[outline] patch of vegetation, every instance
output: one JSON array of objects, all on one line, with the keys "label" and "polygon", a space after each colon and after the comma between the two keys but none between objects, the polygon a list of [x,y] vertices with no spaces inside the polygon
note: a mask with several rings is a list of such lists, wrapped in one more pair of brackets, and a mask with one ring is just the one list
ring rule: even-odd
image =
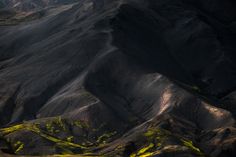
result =
[{"label": "patch of vegetation", "polygon": [[100,144],[101,143],[105,144],[107,141],[109,139],[117,133],[115,130],[114,132],[104,133],[103,135],[99,136],[97,140],[96,139],[96,143]]},{"label": "patch of vegetation", "polygon": [[[136,142],[139,149],[131,154],[130,157],[149,157],[160,154],[165,153],[181,152],[185,151],[189,151],[198,156],[204,156],[204,154],[200,151],[201,150],[192,144],[194,143],[190,140],[181,138],[173,134],[166,130],[157,128],[149,128],[139,140],[139,141]],[[171,140],[170,139],[175,140],[175,141],[180,144],[174,145],[175,144],[170,144],[167,142]]]},{"label": "patch of vegetation", "polygon": [[183,145],[187,147],[193,152],[198,155],[203,156],[205,155],[201,152],[201,150],[200,149],[193,145],[193,142],[189,140],[185,139],[181,139]]},{"label": "patch of vegetation", "polygon": [[[96,129],[89,126],[86,122],[80,121],[79,120],[70,122],[65,120],[60,117],[56,117],[56,118],[45,120],[45,122],[25,122],[21,124],[16,125],[1,129],[0,130],[0,134],[3,138],[14,133],[16,133],[20,131],[29,131],[36,134],[42,138],[49,141],[53,143],[59,152],[58,153],[66,155],[67,154],[72,154],[75,152],[81,154],[88,154],[92,155],[95,148],[103,146],[117,133],[115,132],[104,132],[101,127],[100,127]],[[87,133],[88,132],[91,132],[91,134],[94,134],[94,139],[92,142],[91,139],[87,138],[87,135],[81,135],[79,141],[84,141],[80,143],[76,142],[75,143],[75,138],[71,131],[70,130],[71,127],[77,127],[81,129],[85,129]],[[8,141],[13,144],[12,145],[12,146],[15,151],[16,154],[20,154],[21,151],[24,150],[24,145],[23,143],[19,141],[15,142],[12,140]],[[69,135],[65,137],[61,136],[61,134],[62,134],[65,135]]]},{"label": "patch of vegetation", "polygon": [[24,144],[20,141],[17,141],[14,145],[14,149],[16,154],[24,148]]},{"label": "patch of vegetation", "polygon": [[[114,140],[114,136],[118,134],[116,131],[105,131],[104,124],[100,127],[96,128],[92,128],[89,124],[83,121],[68,121],[59,117],[54,118],[39,122],[27,122],[6,128],[0,129],[0,134],[4,137],[19,131],[26,130],[32,132],[36,134],[42,138],[49,141],[53,143],[57,151],[57,153],[62,155],[62,157],[68,155],[78,154],[82,156],[109,156],[118,155],[122,156],[127,154],[131,157],[149,157],[160,154],[171,153],[182,153],[187,152],[199,157],[203,157],[204,155],[199,148],[197,148],[191,140],[182,137],[174,134],[167,130],[152,126],[146,129],[146,131],[138,134],[131,143],[127,142],[121,143],[112,150],[110,152],[106,152],[102,154],[99,151],[109,146],[112,141]],[[14,142],[15,141],[8,140],[11,144],[15,153],[19,154],[23,151],[26,146],[23,142],[18,141]],[[71,128],[77,127],[82,136],[78,135],[75,136],[71,130]],[[92,138],[88,134],[93,135]]]},{"label": "patch of vegetation", "polygon": [[82,128],[89,128],[89,125],[86,123],[78,120],[73,122],[72,121],[72,125]]}]

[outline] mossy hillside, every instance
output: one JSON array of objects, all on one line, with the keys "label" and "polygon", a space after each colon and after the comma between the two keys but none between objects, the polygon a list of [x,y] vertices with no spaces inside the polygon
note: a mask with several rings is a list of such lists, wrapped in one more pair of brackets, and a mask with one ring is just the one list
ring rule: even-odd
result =
[{"label": "mossy hillside", "polygon": [[131,157],[151,157],[157,155],[173,156],[175,154],[179,154],[180,156],[184,154],[191,154],[197,157],[204,157],[204,153],[196,146],[195,146],[194,142],[189,139],[185,138],[184,138],[169,131],[158,127],[148,127],[148,128],[138,133],[134,136],[130,136],[126,137],[125,142],[119,144],[109,152],[104,155],[108,156],[112,156],[116,155],[121,156],[125,156],[129,155]]},{"label": "mossy hillside", "polygon": [[[23,131],[31,132],[35,134],[44,140],[50,141],[52,144],[52,148],[56,149],[55,153],[62,154],[72,154],[76,153],[81,154],[92,154],[96,152],[95,150],[105,146],[108,142],[112,140],[113,136],[117,135],[116,131],[107,131],[103,129],[107,126],[104,125],[98,128],[94,128],[90,126],[85,122],[77,120],[78,121],[70,121],[63,119],[60,116],[55,118],[46,120],[42,122],[26,122],[6,128],[0,129],[0,134],[2,138],[8,140],[11,144],[11,148],[8,148],[14,150],[15,154],[25,154],[24,149],[27,148],[27,144],[22,141],[18,140],[20,137],[11,139],[11,136],[16,136],[14,135],[19,134]],[[77,128],[81,134],[80,136],[74,136],[72,128]]]},{"label": "mossy hillside", "polygon": [[[102,124],[100,127],[96,128],[91,127],[88,123],[79,120],[77,121],[71,121],[60,118],[62,117],[57,117],[52,119],[48,119],[40,122],[27,122],[6,128],[1,129],[0,132],[3,138],[7,139],[15,153],[16,154],[25,154],[25,150],[27,150],[27,143],[22,140],[22,141],[18,138],[11,139],[11,136],[18,133],[22,131],[28,131],[33,133],[45,140],[46,140],[52,143],[51,148],[57,150],[53,153],[60,154],[57,156],[66,156],[70,155],[85,156],[103,156],[107,157],[116,155],[117,156],[123,156],[128,154],[131,157],[149,157],[162,154],[168,155],[175,154],[183,154],[185,153],[195,155],[193,156],[203,157],[204,153],[197,147],[191,139],[186,138],[168,130],[152,124],[148,124],[146,127],[141,129],[143,131],[136,131],[135,136],[131,135],[124,136],[124,141],[118,142],[113,149],[107,151],[103,151],[103,150],[113,146],[116,140],[117,132],[113,131],[105,131],[105,124]],[[77,132],[76,137],[73,133],[73,129],[76,127]],[[82,135],[78,136],[78,132]]]},{"label": "mossy hillside", "polygon": [[[182,153],[187,152],[195,155],[196,156],[204,156],[200,149],[195,146],[191,140],[184,138],[181,137],[172,133],[167,130],[158,128],[154,128],[150,127],[152,128],[148,128],[146,132],[142,135],[141,134],[140,138],[138,142],[137,140],[137,151],[134,152],[129,156],[134,157],[145,157],[152,156],[160,154]],[[139,144],[139,141],[141,141],[143,142]]]}]

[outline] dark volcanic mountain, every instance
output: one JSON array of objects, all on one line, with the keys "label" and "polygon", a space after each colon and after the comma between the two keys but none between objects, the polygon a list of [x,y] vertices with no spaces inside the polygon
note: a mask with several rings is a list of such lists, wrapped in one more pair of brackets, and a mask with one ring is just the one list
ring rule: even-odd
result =
[{"label": "dark volcanic mountain", "polygon": [[2,7],[7,8],[13,9],[19,11],[26,11],[24,12],[35,10],[41,9],[49,6],[56,5],[69,4],[77,1],[79,0],[0,0],[0,3]]},{"label": "dark volcanic mountain", "polygon": [[70,5],[77,2],[79,0],[0,0],[0,25],[14,25],[22,23],[40,19],[45,16],[49,14],[60,12],[65,9]]},{"label": "dark volcanic mountain", "polygon": [[[35,6],[32,4],[53,4],[50,9],[43,7],[32,13],[40,13],[40,16],[24,18],[15,22],[16,18],[5,16],[0,21],[0,125],[0,148],[3,154],[32,155],[73,154],[87,156],[125,156],[187,157],[234,157],[236,153],[236,130],[235,126],[236,106],[236,8],[236,2],[231,0],[86,0],[72,1],[68,4],[54,5],[62,1],[24,0],[26,1],[13,1],[21,10],[25,10],[23,6]],[[15,7],[5,7],[4,13]],[[6,6],[4,2],[0,6]]]}]

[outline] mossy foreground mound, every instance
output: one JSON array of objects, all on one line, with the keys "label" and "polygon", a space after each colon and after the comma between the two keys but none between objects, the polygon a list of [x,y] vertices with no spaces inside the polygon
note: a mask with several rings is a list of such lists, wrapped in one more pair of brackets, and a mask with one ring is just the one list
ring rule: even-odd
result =
[{"label": "mossy foreground mound", "polygon": [[[33,155],[50,154],[58,153],[59,154],[89,154],[93,152],[97,148],[103,147],[116,133],[116,131],[103,131],[105,124],[98,128],[93,128],[89,126],[86,122],[79,121],[69,121],[61,118],[61,117],[52,118],[43,120],[39,122],[36,121],[32,122],[25,122],[21,124],[16,125],[1,129],[0,131],[1,137],[1,142],[5,144],[5,151],[17,154],[29,154]],[[34,149],[36,151],[34,154]]]},{"label": "mossy foreground mound", "polygon": [[[1,141],[1,147],[3,152],[20,155],[22,154],[35,155],[59,154],[55,156],[77,155],[78,156],[128,156],[133,157],[140,156],[144,157],[160,155],[168,155],[170,156],[174,154],[194,156],[204,156],[203,152],[198,147],[194,145],[192,140],[174,133],[162,126],[163,124],[151,122],[143,124],[123,135],[115,130],[109,130],[105,123],[96,129],[87,123],[79,120],[73,121],[57,117],[55,118],[51,118],[28,122],[25,122],[21,124],[11,126],[0,130]],[[169,122],[166,122],[165,126]]]}]

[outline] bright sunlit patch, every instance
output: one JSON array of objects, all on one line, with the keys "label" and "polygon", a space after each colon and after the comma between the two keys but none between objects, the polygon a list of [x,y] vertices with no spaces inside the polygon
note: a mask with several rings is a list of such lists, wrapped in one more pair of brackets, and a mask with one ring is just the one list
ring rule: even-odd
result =
[{"label": "bright sunlit patch", "polygon": [[160,114],[166,111],[170,105],[170,103],[169,103],[172,96],[172,94],[169,88],[165,90],[160,100],[159,109],[158,115],[159,114]]},{"label": "bright sunlit patch", "polygon": [[227,116],[227,112],[226,112],[223,110],[215,107],[208,104],[204,103],[204,106],[207,111],[217,119],[219,120],[224,118],[223,117]]}]

